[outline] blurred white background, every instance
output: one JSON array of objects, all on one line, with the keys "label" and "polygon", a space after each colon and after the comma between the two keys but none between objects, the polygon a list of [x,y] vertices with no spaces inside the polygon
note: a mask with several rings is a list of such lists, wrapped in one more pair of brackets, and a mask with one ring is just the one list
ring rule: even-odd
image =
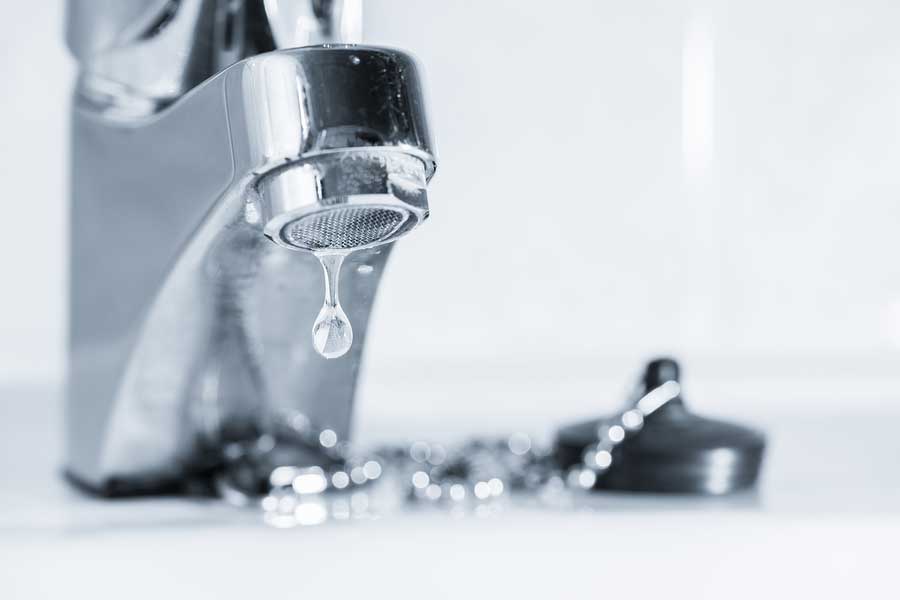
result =
[{"label": "blurred white background", "polygon": [[[416,411],[392,400],[396,385],[419,386],[422,412],[439,405],[490,411],[572,413],[612,402],[643,359],[662,351],[682,358],[701,405],[727,411],[774,407],[892,407],[900,389],[900,238],[900,43],[897,2],[821,0],[566,2],[512,0],[436,2],[366,0],[366,41],[414,51],[424,65],[440,162],[431,193],[432,217],[425,228],[399,243],[378,298],[364,384],[364,411]],[[0,382],[61,379],[64,369],[66,270],[68,107],[75,66],[63,45],[63,2],[9,3],[0,35],[0,133],[0,174],[8,206],[0,237],[0,268],[5,280],[0,313]],[[509,397],[502,382],[511,377],[533,383],[527,397]]]}]

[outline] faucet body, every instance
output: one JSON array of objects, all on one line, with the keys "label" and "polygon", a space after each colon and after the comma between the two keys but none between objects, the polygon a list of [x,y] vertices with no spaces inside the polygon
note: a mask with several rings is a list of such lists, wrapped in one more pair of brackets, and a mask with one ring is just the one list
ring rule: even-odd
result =
[{"label": "faucet body", "polygon": [[[194,467],[198,447],[264,431],[273,415],[298,413],[345,439],[349,434],[354,395],[372,302],[392,243],[372,244],[348,255],[341,277],[341,293],[356,333],[353,349],[341,359],[329,361],[316,354],[310,342],[310,326],[322,303],[323,284],[320,266],[313,253],[295,251],[271,232],[273,225],[345,203],[398,204],[420,221],[428,215],[424,185],[434,172],[433,150],[423,111],[418,67],[409,56],[399,51],[350,45],[278,50],[246,57],[231,52],[236,62],[196,85],[182,77],[167,77],[179,85],[148,85],[152,65],[136,74],[122,67],[166,58],[145,45],[190,16],[195,38],[223,5],[234,11],[235,2],[186,1],[166,4],[162,25],[155,23],[150,38],[138,36],[116,62],[104,50],[81,56],[84,70],[73,102],[69,370],[66,410],[67,472],[77,482],[106,495],[154,491],[179,480]],[[400,193],[392,186],[398,165],[408,174],[411,160],[422,189]],[[70,19],[83,39],[86,28],[77,0],[70,5]],[[250,7],[242,15],[245,30],[259,29]]]}]

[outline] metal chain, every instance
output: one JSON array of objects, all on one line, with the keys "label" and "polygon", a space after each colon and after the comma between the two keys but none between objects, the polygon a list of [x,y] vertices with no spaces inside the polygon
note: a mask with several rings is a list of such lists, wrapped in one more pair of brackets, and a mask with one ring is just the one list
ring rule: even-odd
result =
[{"label": "metal chain", "polygon": [[[252,444],[232,444],[224,449],[224,466],[215,481],[218,494],[231,503],[246,506],[256,504],[262,508],[266,522],[278,527],[317,524],[329,519],[339,520],[377,516],[401,505],[427,505],[489,512],[502,500],[512,496],[538,499],[594,487],[598,476],[613,466],[615,447],[641,430],[647,417],[680,394],[680,385],[672,380],[648,391],[638,390],[625,410],[601,421],[596,430],[596,441],[584,450],[580,463],[562,471],[553,459],[550,448],[535,444],[529,436],[518,432],[506,438],[471,440],[448,452],[442,445],[418,441],[408,445],[385,446],[365,455],[328,429],[315,429],[303,415],[295,414],[281,418],[274,435],[263,435]],[[286,444],[318,458],[314,466],[279,465],[275,453]],[[262,469],[265,473],[264,484],[254,483]]]}]

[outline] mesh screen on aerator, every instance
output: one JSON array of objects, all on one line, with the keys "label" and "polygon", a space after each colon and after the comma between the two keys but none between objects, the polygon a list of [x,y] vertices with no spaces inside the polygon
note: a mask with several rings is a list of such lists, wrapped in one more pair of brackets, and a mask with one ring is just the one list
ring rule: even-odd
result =
[{"label": "mesh screen on aerator", "polygon": [[282,238],[287,242],[299,248],[312,251],[331,249],[338,250],[348,250],[373,245],[390,239],[400,231],[410,216],[405,210],[384,206],[343,206],[313,213],[286,224],[282,230]]}]

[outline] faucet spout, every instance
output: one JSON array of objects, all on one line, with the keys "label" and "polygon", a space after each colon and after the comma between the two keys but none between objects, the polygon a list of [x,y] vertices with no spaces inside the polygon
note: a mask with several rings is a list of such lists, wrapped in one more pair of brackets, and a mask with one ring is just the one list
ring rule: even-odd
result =
[{"label": "faucet spout", "polygon": [[[268,52],[238,62],[155,113],[127,119],[100,111],[94,98],[77,100],[73,112],[70,347],[67,423],[68,471],[72,478],[103,494],[150,491],[179,480],[194,467],[198,445],[218,444],[266,430],[273,415],[298,413],[345,439],[349,434],[355,388],[373,300],[393,242],[428,218],[427,184],[436,166],[424,111],[418,65],[404,52],[367,46],[331,45]],[[324,285],[317,255],[327,251],[347,254],[340,277],[341,296],[355,333],[351,350],[339,359],[327,360],[315,352],[309,333],[321,305]]]}]

